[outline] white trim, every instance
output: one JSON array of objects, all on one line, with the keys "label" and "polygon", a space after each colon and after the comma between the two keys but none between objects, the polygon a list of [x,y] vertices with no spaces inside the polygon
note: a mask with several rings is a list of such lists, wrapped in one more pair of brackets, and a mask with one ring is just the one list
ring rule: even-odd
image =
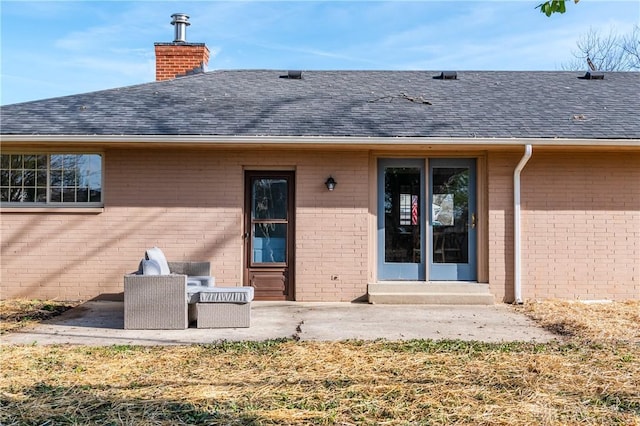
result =
[{"label": "white trim", "polygon": [[218,136],[196,135],[39,135],[0,135],[3,142],[8,143],[22,142],[39,143],[66,143],[70,144],[89,143],[124,144],[191,144],[214,145],[309,145],[315,144],[328,145],[391,145],[395,146],[408,145],[462,145],[485,146],[522,146],[523,143],[534,146],[617,146],[640,147],[640,139],[574,139],[552,138],[440,138],[418,137],[398,137],[302,136]]}]

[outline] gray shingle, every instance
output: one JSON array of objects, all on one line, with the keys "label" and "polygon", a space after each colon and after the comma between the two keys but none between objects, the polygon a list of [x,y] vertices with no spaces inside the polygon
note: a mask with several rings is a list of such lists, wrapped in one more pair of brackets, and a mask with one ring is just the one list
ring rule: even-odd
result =
[{"label": "gray shingle", "polygon": [[640,139],[640,123],[636,114],[640,109],[640,73],[606,73],[604,80],[583,80],[581,72],[458,72],[458,80],[437,80],[435,71],[305,71],[301,81],[279,78],[287,72],[272,70],[233,71],[217,71],[171,80],[84,94],[4,106],[0,110],[0,133],[6,135],[189,135],[260,136],[443,137],[517,138]]}]

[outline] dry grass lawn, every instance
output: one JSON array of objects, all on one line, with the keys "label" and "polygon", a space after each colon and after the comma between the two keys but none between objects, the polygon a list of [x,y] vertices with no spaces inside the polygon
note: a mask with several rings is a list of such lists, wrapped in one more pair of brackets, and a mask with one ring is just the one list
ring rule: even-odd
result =
[{"label": "dry grass lawn", "polygon": [[21,299],[0,301],[0,335],[28,326],[32,325],[40,321],[52,318],[77,305],[77,303],[71,303],[55,301],[27,300]]},{"label": "dry grass lawn", "polygon": [[455,341],[362,342],[358,341],[327,343],[272,341],[253,343],[224,343],[175,347],[0,346],[0,425],[108,424],[113,425],[326,424],[448,425],[452,424],[499,425],[640,425],[640,302],[591,305],[553,301],[526,305],[520,309],[544,326],[561,333],[557,342],[542,345],[524,342],[496,344]]}]

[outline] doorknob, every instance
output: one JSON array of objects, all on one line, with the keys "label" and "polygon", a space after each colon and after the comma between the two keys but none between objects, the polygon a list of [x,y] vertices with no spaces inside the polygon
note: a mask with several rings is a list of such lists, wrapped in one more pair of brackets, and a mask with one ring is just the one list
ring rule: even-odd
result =
[{"label": "doorknob", "polygon": [[474,229],[475,229],[476,225],[476,214],[474,213],[472,213],[471,220],[471,228]]},{"label": "doorknob", "polygon": [[249,238],[250,234],[249,232],[246,232],[242,234],[242,238],[245,239]]}]

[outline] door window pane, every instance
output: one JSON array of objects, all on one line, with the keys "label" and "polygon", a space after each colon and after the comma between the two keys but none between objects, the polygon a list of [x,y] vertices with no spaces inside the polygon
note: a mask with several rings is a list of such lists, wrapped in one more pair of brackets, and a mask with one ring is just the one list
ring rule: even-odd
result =
[{"label": "door window pane", "polygon": [[284,263],[286,260],[286,236],[287,224],[283,223],[255,223],[253,226],[252,239],[253,237],[253,263]]},{"label": "door window pane", "polygon": [[469,179],[470,173],[469,168],[434,168],[432,179],[433,191],[431,207],[431,221],[433,228],[433,263],[468,263],[468,252],[469,188]]},{"label": "door window pane", "polygon": [[252,211],[253,219],[287,219],[287,207],[288,209],[287,196],[288,191],[286,179],[267,179],[257,179],[253,181],[252,188]]},{"label": "door window pane", "polygon": [[420,183],[421,169],[408,167],[386,167],[384,181],[385,188],[384,199],[385,233],[385,263],[420,263],[421,241]]}]

